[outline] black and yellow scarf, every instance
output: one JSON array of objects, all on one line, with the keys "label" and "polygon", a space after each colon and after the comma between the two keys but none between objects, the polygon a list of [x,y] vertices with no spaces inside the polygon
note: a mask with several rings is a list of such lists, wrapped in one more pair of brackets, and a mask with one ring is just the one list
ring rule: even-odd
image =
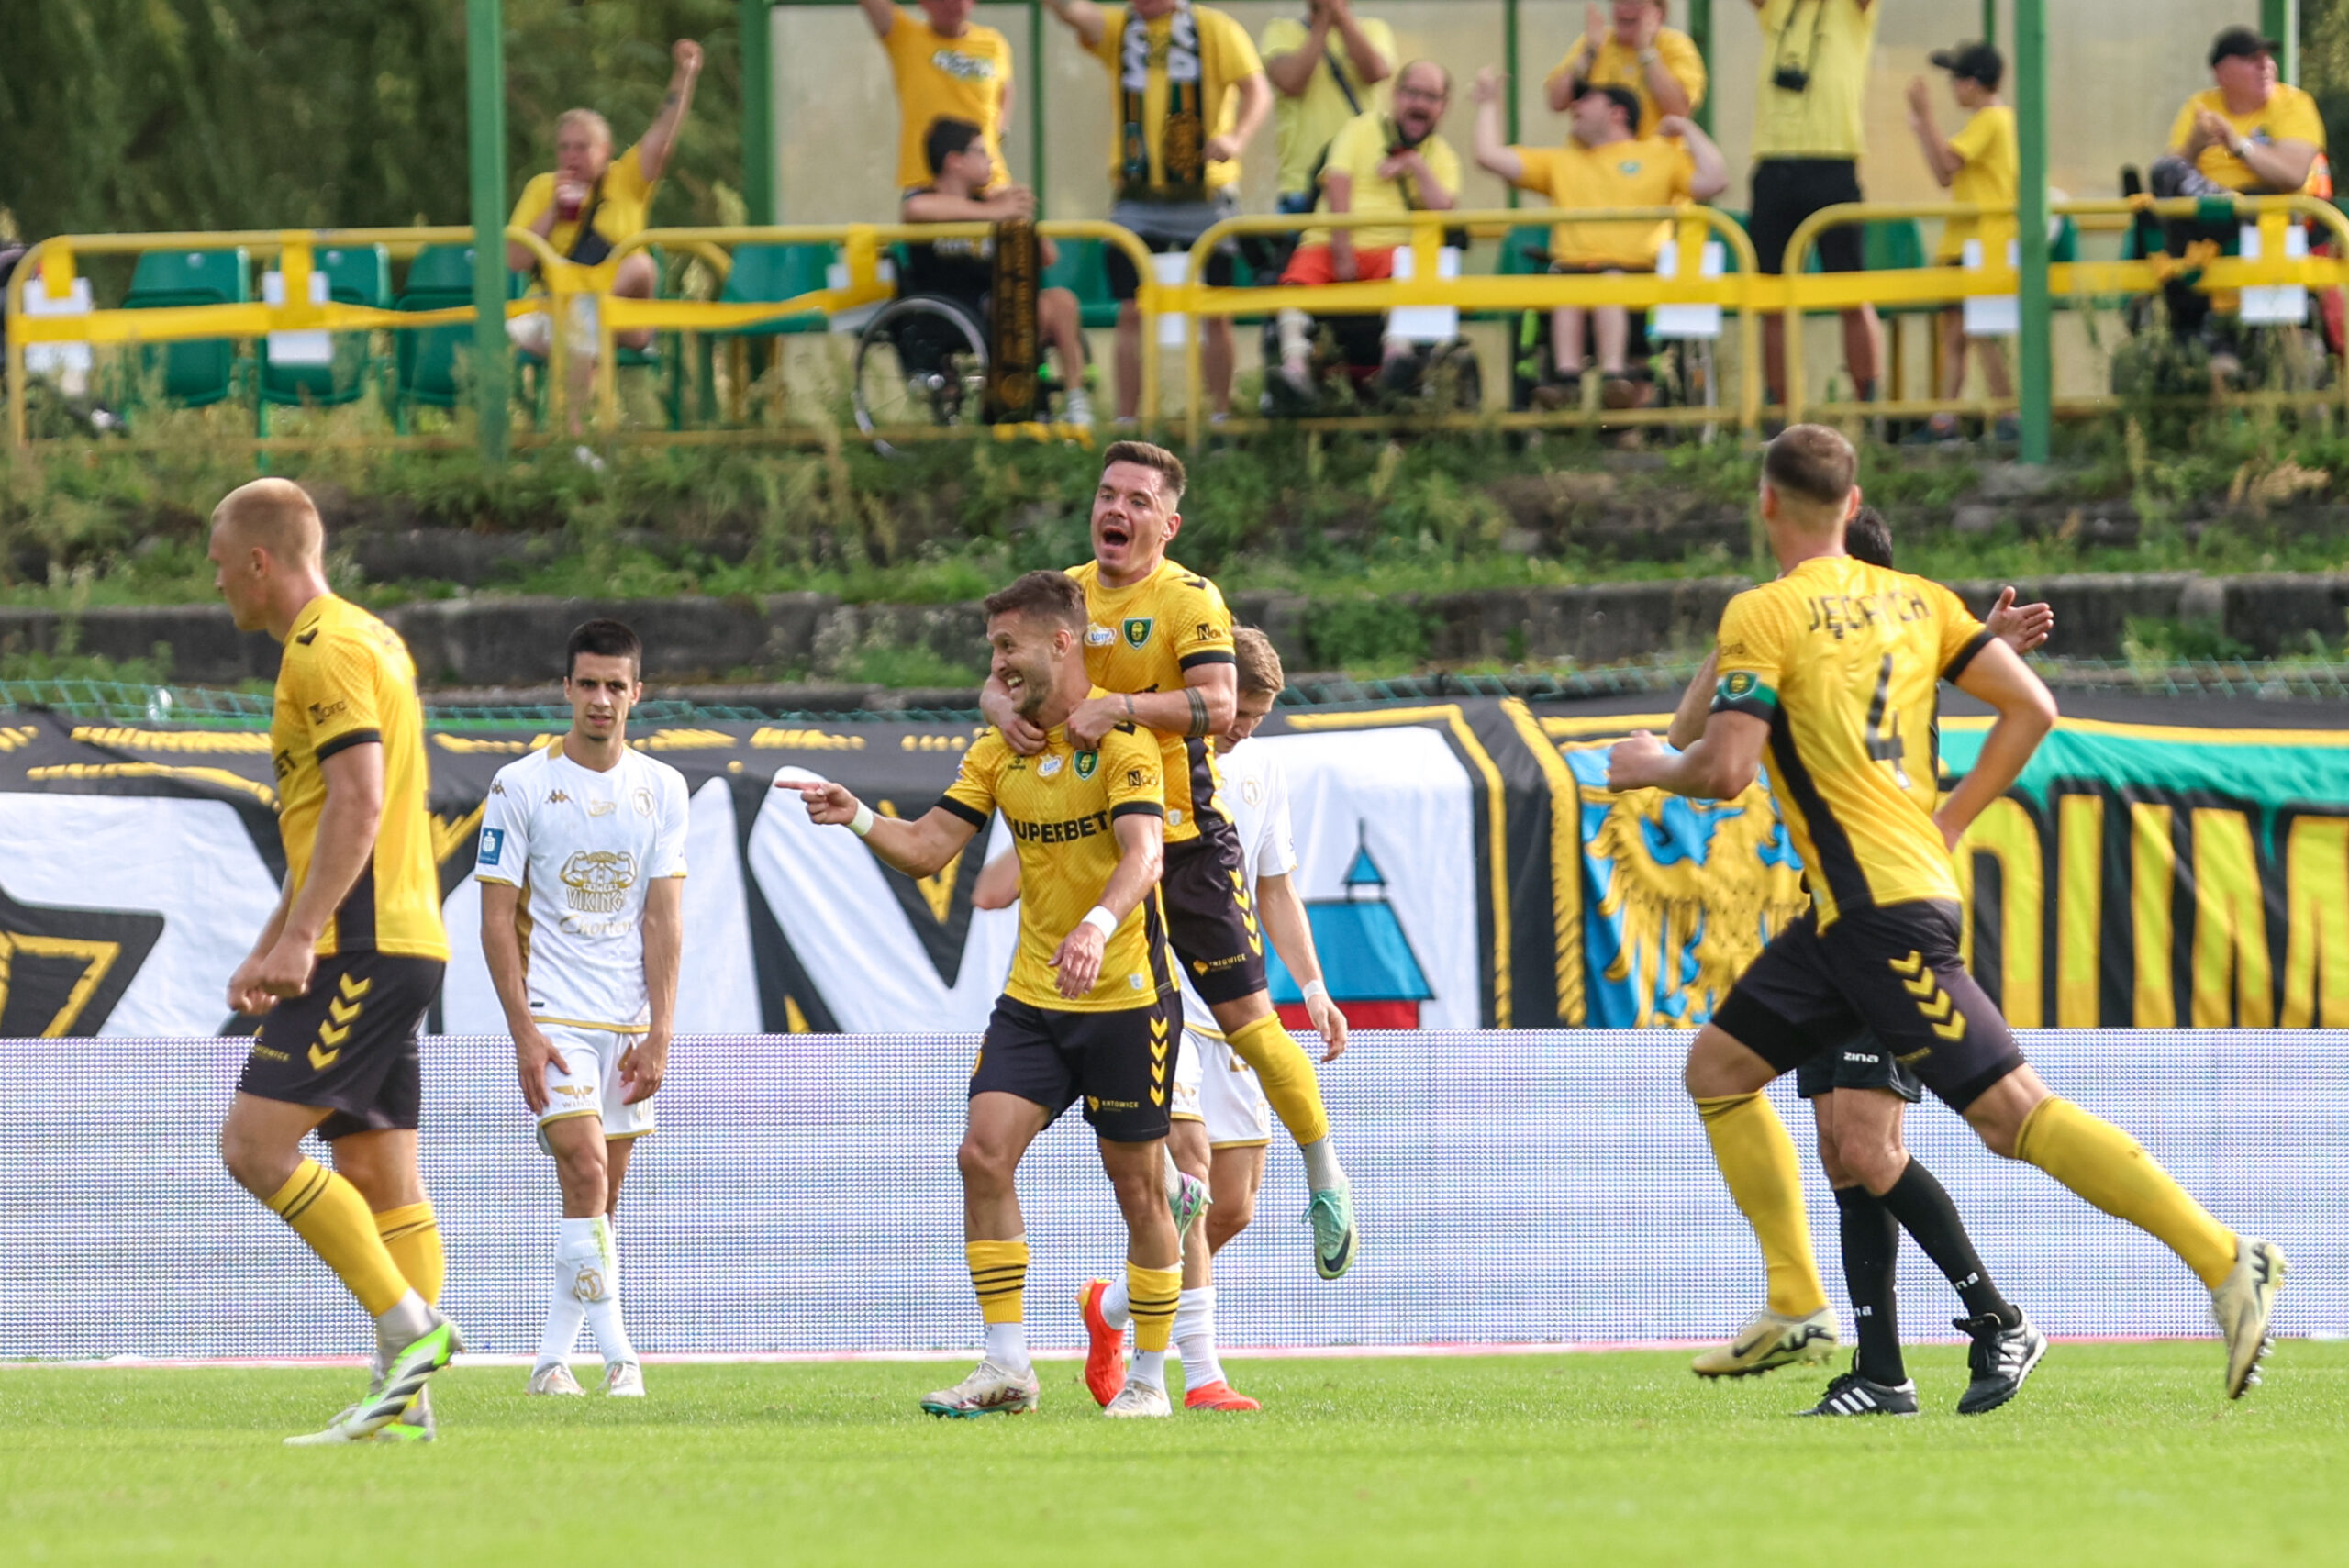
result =
[{"label": "black and yellow scarf", "polygon": [[1128,11],[1121,20],[1119,50],[1123,125],[1121,196],[1129,200],[1199,201],[1206,199],[1205,163],[1204,73],[1197,25],[1189,0],[1177,0],[1163,58],[1155,63],[1167,79],[1167,97],[1159,137],[1158,161],[1161,178],[1154,182],[1145,130],[1146,99],[1153,61],[1148,23]]}]

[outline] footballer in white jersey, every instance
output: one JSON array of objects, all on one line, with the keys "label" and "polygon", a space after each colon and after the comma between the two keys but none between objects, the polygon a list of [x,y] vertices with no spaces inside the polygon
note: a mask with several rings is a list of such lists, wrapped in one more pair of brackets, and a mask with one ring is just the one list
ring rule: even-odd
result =
[{"label": "footballer in white jersey", "polygon": [[640,642],[619,621],[590,620],[572,634],[564,687],[574,718],[568,734],[499,770],[486,802],[473,874],[482,886],[483,950],[516,1044],[518,1079],[542,1145],[556,1161],[563,1204],[548,1321],[529,1392],[579,1395],[567,1361],[582,1323],[592,1329],[607,1364],[607,1393],[641,1395],[642,1374],[620,1315],[612,1218],[635,1139],[653,1129],[652,1096],[664,1075],[681,952],[682,895],[690,797],[678,770],[627,746],[626,717],[640,694]]}]

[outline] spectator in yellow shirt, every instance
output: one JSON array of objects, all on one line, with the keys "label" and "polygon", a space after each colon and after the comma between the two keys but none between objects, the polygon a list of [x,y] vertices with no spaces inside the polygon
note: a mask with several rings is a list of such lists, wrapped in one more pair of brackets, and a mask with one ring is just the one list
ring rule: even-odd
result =
[{"label": "spectator in yellow shirt", "polygon": [[[1393,114],[1367,112],[1346,123],[1331,141],[1319,177],[1321,194],[1316,210],[1332,215],[1450,211],[1456,203],[1462,172],[1457,154],[1435,130],[1448,104],[1450,74],[1434,61],[1419,61],[1406,66],[1395,83]],[[1307,231],[1279,280],[1285,285],[1311,285],[1392,278],[1396,252],[1410,241],[1408,226],[1355,228],[1319,228]],[[1284,308],[1277,317],[1281,375],[1299,400],[1310,401],[1312,319],[1302,310]],[[1383,366],[1394,367],[1415,348],[1408,339],[1388,337],[1382,345]]]},{"label": "spectator in yellow shirt", "polygon": [[[1930,55],[1931,63],[1950,72],[1952,95],[1970,117],[1954,138],[1943,139],[1934,119],[1925,79],[1912,79],[1908,91],[1910,125],[1933,176],[1957,204],[2011,210],[2018,197],[2019,155],[2014,112],[1999,99],[2004,63],[1998,50],[1986,43],[1972,42]],[[1961,309],[1954,306],[1939,314],[1943,350],[1941,397],[1954,400],[1963,393],[1967,343]],[[1946,224],[1936,258],[1943,265],[1962,265],[1966,242],[2011,234],[2014,225],[1960,217]],[[1993,397],[2003,401],[2013,395],[2003,344],[1987,339],[1976,340],[1984,377]],[[1960,434],[1955,415],[1937,413],[1910,439],[1920,444],[1953,440]],[[1985,255],[1984,266],[2002,266],[2003,255]],[[2012,418],[2003,418],[1998,432],[2002,438]]]},{"label": "spectator in yellow shirt", "polygon": [[2295,194],[2310,189],[2327,140],[2322,117],[2311,95],[2276,78],[2271,61],[2280,46],[2243,26],[2221,31],[2208,55],[2216,85],[2188,99],[2172,127],[2169,152],[2151,165],[2148,184],[2155,196],[2218,196],[2233,193]]},{"label": "spectator in yellow shirt", "polygon": [[[1864,200],[1856,168],[1864,139],[1863,104],[1876,30],[1883,8],[1877,0],[1752,0],[1763,35],[1753,141],[1749,230],[1762,274],[1780,273],[1787,247],[1804,221],[1825,207]],[[1871,305],[1842,313],[1845,364],[1858,401],[1875,400],[1880,355],[1877,319]],[[1815,247],[1826,272],[1864,271],[1863,228],[1851,223],[1823,230]],[[1772,311],[1763,320],[1765,384],[1770,403],[1784,401],[1784,320]]]},{"label": "spectator in yellow shirt", "polygon": [[918,14],[887,0],[858,0],[888,60],[899,108],[897,187],[902,194],[930,183],[931,173],[924,150],[929,127],[942,117],[968,121],[980,126],[996,183],[1008,181],[1000,138],[1010,116],[1013,56],[1008,39],[999,30],[971,22],[976,0],[920,0]]},{"label": "spectator in yellow shirt", "polygon": [[1310,213],[1319,195],[1312,172],[1341,128],[1363,113],[1386,110],[1387,95],[1378,90],[1394,72],[1398,51],[1391,28],[1382,20],[1354,17],[1349,0],[1308,0],[1307,21],[1284,17],[1267,23],[1256,44],[1268,79],[1277,96],[1274,111],[1278,161],[1276,210],[1286,213]]},{"label": "spectator in yellow shirt", "polygon": [[[1661,120],[1654,137],[1633,136],[1640,111],[1637,97],[1626,87],[1586,84],[1572,101],[1571,134],[1562,147],[1534,148],[1504,145],[1501,104],[1504,78],[1489,67],[1477,76],[1474,155],[1478,165],[1563,210],[1660,206],[1710,200],[1728,186],[1727,168],[1719,149],[1693,123],[1675,116]],[[1603,273],[1653,271],[1672,228],[1668,219],[1555,224],[1552,233],[1551,267],[1553,272]],[[1630,407],[1640,394],[1629,373],[1630,315],[1624,306],[1602,306],[1590,311],[1563,306],[1553,315],[1553,350],[1558,380],[1571,387],[1585,369],[1585,316],[1589,315],[1603,378],[1602,401],[1611,408]]]},{"label": "spectator in yellow shirt", "polygon": [[1594,2],[1586,6],[1586,31],[1545,80],[1545,96],[1553,113],[1569,113],[1577,82],[1628,87],[1641,103],[1641,119],[1634,135],[1653,135],[1662,117],[1692,117],[1704,100],[1709,81],[1704,60],[1691,35],[1664,25],[1666,8],[1661,0],[1613,0],[1606,6]]},{"label": "spectator in yellow shirt", "polygon": [[[559,258],[588,267],[604,262],[619,243],[649,228],[649,207],[690,106],[704,54],[696,42],[683,39],[674,44],[673,74],[660,110],[640,141],[614,160],[610,125],[592,109],[574,108],[559,117],[556,127],[556,167],[528,181],[508,222],[542,237]],[[571,322],[572,414],[576,420],[584,405],[579,396],[594,370],[598,339],[596,321],[589,315]],[[651,256],[640,250],[621,260],[609,293],[618,297],[651,298],[658,280]],[[508,333],[525,351],[544,356],[551,346],[552,326],[543,310],[510,319]],[[536,252],[516,242],[507,245],[507,266],[517,272],[537,272]],[[652,339],[650,329],[619,333],[618,346],[641,350]]]},{"label": "spectator in yellow shirt", "polygon": [[[1130,4],[1101,6],[1091,0],[1042,0],[1111,73],[1116,97],[1108,167],[1117,194],[1108,219],[1132,232],[1154,253],[1185,253],[1210,227],[1237,212],[1238,155],[1268,117],[1274,96],[1254,46],[1242,27],[1226,13],[1186,0],[1130,0]],[[1127,255],[1113,247],[1105,255],[1112,294],[1119,302],[1116,367],[1119,417],[1130,420],[1140,407],[1141,365],[1141,319],[1134,303],[1141,282]],[[1233,336],[1228,317],[1200,323],[1203,366],[1210,404],[1219,416],[1229,411],[1234,364]],[[1205,282],[1220,287],[1231,283],[1233,247],[1226,244],[1211,258]]]}]

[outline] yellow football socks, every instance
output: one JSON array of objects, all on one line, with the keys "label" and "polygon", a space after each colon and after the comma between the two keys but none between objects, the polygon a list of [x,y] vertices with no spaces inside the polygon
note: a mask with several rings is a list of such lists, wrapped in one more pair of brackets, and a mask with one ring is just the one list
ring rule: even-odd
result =
[{"label": "yellow football socks", "polygon": [[373,1217],[379,1237],[409,1284],[429,1306],[437,1306],[445,1279],[447,1262],[432,1205],[426,1201],[376,1212]]},{"label": "yellow football socks", "polygon": [[1230,1048],[1253,1069],[1267,1101],[1299,1146],[1317,1142],[1328,1137],[1330,1126],[1313,1064],[1276,1015],[1270,1014],[1226,1036]]},{"label": "yellow football socks", "polygon": [[2127,1133],[2064,1099],[2050,1095],[2026,1117],[2016,1141],[2018,1154],[2104,1212],[2140,1227],[2170,1247],[2208,1287],[2214,1289],[2226,1279],[2235,1262],[2236,1238],[2188,1193]]},{"label": "yellow football socks", "polygon": [[1760,1093],[1696,1101],[1720,1170],[1760,1244],[1765,1263],[1769,1310],[1798,1318],[1821,1309],[1828,1303],[1813,1256],[1801,1191],[1798,1154],[1771,1102]]},{"label": "yellow football socks", "polygon": [[305,1157],[288,1181],[267,1203],[345,1283],[371,1317],[380,1317],[402,1302],[411,1286],[378,1234],[374,1218],[354,1185],[335,1173]]},{"label": "yellow football socks", "polygon": [[1127,1267],[1129,1302],[1136,1350],[1141,1352],[1163,1352],[1168,1349],[1180,1298],[1182,1276],[1180,1268],[1154,1269],[1129,1262]]},{"label": "yellow football socks", "polygon": [[975,1294],[981,1306],[983,1320],[987,1325],[1016,1324],[1023,1321],[1025,1276],[1030,1260],[1030,1247],[1024,1240],[973,1241],[966,1243],[966,1258]]}]

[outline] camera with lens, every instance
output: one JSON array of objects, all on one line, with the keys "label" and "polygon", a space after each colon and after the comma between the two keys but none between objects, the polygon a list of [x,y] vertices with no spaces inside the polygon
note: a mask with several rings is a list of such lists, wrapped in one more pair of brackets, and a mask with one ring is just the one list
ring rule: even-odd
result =
[{"label": "camera with lens", "polygon": [[1779,90],[1798,94],[1806,91],[1809,81],[1809,72],[1804,66],[1785,61],[1776,67],[1772,77],[1773,85]]}]

